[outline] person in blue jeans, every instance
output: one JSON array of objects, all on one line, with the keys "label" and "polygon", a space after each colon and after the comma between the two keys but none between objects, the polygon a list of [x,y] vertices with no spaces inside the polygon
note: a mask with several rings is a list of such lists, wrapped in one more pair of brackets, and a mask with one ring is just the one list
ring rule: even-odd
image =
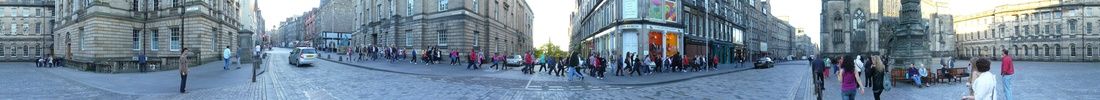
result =
[{"label": "person in blue jeans", "polygon": [[229,49],[229,46],[225,46],[227,47],[223,49],[223,54],[222,52],[223,57],[222,57],[225,63],[224,64],[223,69],[225,70],[229,70],[228,66],[231,64],[230,58],[231,56],[231,49]]},{"label": "person in blue jeans", "polygon": [[922,87],[924,86],[921,81],[921,76],[918,72],[918,68],[917,70],[914,64],[910,64],[910,68],[906,70],[908,74],[910,79],[914,80],[915,84],[916,85],[920,88],[924,88]]}]

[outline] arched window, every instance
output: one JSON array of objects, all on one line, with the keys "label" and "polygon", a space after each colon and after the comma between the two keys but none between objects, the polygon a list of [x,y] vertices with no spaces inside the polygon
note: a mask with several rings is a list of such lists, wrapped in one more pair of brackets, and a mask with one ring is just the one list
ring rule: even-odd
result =
[{"label": "arched window", "polygon": [[1055,49],[1055,56],[1061,56],[1061,52],[1062,48],[1060,44],[1056,44],[1054,45]]},{"label": "arched window", "polygon": [[[1024,48],[1022,49],[1024,54],[1022,55],[1026,56],[1030,56],[1029,52],[1028,54],[1029,47],[1026,45],[1021,46]],[[1017,52],[1019,52],[1018,50]]]},{"label": "arched window", "polygon": [[1049,45],[1045,44],[1044,44],[1042,48],[1044,48],[1043,52],[1044,50],[1044,56],[1050,56],[1051,54],[1051,50]]},{"label": "arched window", "polygon": [[1090,43],[1086,45],[1087,50],[1086,53],[1087,51],[1087,56],[1094,56],[1093,53],[1093,48],[1094,46]]},{"label": "arched window", "polygon": [[1076,45],[1072,43],[1071,43],[1069,47],[1070,47],[1071,51],[1071,55],[1069,56],[1076,56]]},{"label": "arched window", "polygon": [[1019,50],[1020,50],[1018,45],[1013,45],[1013,48],[1011,50],[1013,51],[1012,55],[1020,55]]},{"label": "arched window", "polygon": [[1042,56],[1042,53],[1038,52],[1040,51],[1040,47],[1038,45],[1034,44],[1032,45],[1033,49],[1033,55],[1036,56]]}]

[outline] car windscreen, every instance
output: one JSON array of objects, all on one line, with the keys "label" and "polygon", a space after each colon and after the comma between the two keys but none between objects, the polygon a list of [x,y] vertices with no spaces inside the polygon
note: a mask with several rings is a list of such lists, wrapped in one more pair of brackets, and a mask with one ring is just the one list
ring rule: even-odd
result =
[{"label": "car windscreen", "polygon": [[315,49],[303,49],[301,50],[303,54],[316,54],[317,53]]}]

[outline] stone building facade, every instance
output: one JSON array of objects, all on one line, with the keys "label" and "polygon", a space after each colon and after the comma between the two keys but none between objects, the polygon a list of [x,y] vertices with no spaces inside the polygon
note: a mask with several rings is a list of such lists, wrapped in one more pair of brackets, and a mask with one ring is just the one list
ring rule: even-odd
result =
[{"label": "stone building facade", "polygon": [[881,42],[879,37],[880,33],[880,28],[886,28],[882,26],[895,23],[883,23],[886,18],[896,19],[898,14],[889,14],[883,11],[896,10],[900,10],[895,7],[881,7],[884,6],[892,6],[887,4],[895,4],[893,3],[885,3],[892,0],[823,0],[821,18],[820,44],[822,48],[821,52],[823,56],[830,57],[836,57],[841,55],[860,54],[881,54],[883,50],[880,46]]},{"label": "stone building facade", "polygon": [[769,1],[753,0],[637,0],[577,0],[578,10],[572,14],[570,51],[577,51],[582,54],[593,52],[620,57],[628,53],[636,53],[640,55],[672,56],[676,54],[681,54],[687,57],[702,56],[718,56],[721,63],[732,63],[739,58],[760,58],[760,56],[767,56],[775,58],[786,57],[793,54],[794,27],[770,14]]},{"label": "stone building facade", "polygon": [[321,35],[325,33],[350,33],[354,31],[358,26],[353,22],[348,22],[355,19],[356,13],[349,13],[355,11],[355,0],[329,0],[320,3],[323,3],[319,7],[314,14],[315,14],[316,25],[313,30],[308,33],[313,34],[318,34],[318,36],[311,38],[317,46],[322,47],[331,47],[336,48],[349,46],[345,43],[326,43]]},{"label": "stone building facade", "polygon": [[[71,67],[104,72],[130,72],[139,70],[136,63],[139,59],[139,55],[144,54],[153,66],[163,66],[157,70],[170,69],[175,67],[162,67],[176,65],[182,48],[187,48],[194,53],[192,65],[221,60],[221,51],[228,46],[235,48],[239,26],[238,17],[239,4],[234,0],[57,0],[54,7],[61,10],[54,11],[56,25],[53,34],[55,47],[53,51],[53,57],[64,58],[66,64]],[[181,10],[186,12],[180,14]]]},{"label": "stone building facade", "polygon": [[1002,56],[1001,50],[1006,50],[1017,60],[1046,61],[1100,61],[1100,29],[1096,28],[1100,23],[1100,0],[1040,0],[1037,1],[1003,5],[998,6],[994,9],[975,14],[963,16],[954,20],[956,33],[959,53],[955,56],[966,58],[973,57],[998,57]]},{"label": "stone building facade", "polygon": [[[948,12],[947,4],[937,0],[824,0],[821,16],[821,54],[825,57],[836,57],[844,55],[876,55],[907,54],[897,52],[904,50],[916,50],[929,55],[916,58],[923,59],[921,64],[930,65],[938,64],[940,61],[949,62],[956,53],[954,47],[953,23],[947,22],[954,18]],[[920,48],[902,49],[906,44],[921,43]],[[892,64],[898,64],[913,63],[909,61],[893,60],[888,62]],[[903,8],[910,7],[910,15],[904,15]],[[911,6],[903,6],[903,2],[909,2]],[[908,31],[914,28],[921,28],[917,31]],[[919,36],[911,36],[907,34],[922,34]],[[890,55],[894,58],[899,58],[899,55]],[[916,25],[909,28],[903,25]],[[914,42],[905,40],[919,40]],[[909,24],[903,23],[909,20]],[[905,17],[910,19],[901,19]]]},{"label": "stone building facade", "polygon": [[50,48],[53,46],[51,38],[55,38],[50,35],[52,24],[54,5],[53,7],[54,0],[39,0],[37,1],[8,1],[0,2],[0,62],[7,61],[33,61],[39,58],[50,54]]},{"label": "stone building facade", "polygon": [[532,26],[533,16],[528,4],[522,0],[357,0],[359,5],[355,6],[356,11],[361,11],[357,30],[353,34],[353,46],[379,46],[421,50],[431,47],[436,47],[446,51],[454,50],[466,52],[472,49],[479,49],[488,53],[519,54],[534,50],[532,42]]}]

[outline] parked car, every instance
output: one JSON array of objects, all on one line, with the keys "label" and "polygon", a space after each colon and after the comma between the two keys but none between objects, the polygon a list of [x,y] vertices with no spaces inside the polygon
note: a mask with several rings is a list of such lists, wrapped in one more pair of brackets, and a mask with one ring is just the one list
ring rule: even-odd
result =
[{"label": "parked car", "polygon": [[318,54],[316,49],[315,49],[311,47],[296,47],[291,53],[289,57],[288,56],[289,63],[296,66],[307,65],[311,65],[315,62],[316,62]]},{"label": "parked car", "polygon": [[769,57],[765,57],[758,59],[754,64],[754,68],[769,68],[774,67],[774,61]]},{"label": "parked car", "polygon": [[522,66],[524,62],[523,61],[523,57],[520,55],[514,55],[506,57],[506,60],[505,65]]}]

